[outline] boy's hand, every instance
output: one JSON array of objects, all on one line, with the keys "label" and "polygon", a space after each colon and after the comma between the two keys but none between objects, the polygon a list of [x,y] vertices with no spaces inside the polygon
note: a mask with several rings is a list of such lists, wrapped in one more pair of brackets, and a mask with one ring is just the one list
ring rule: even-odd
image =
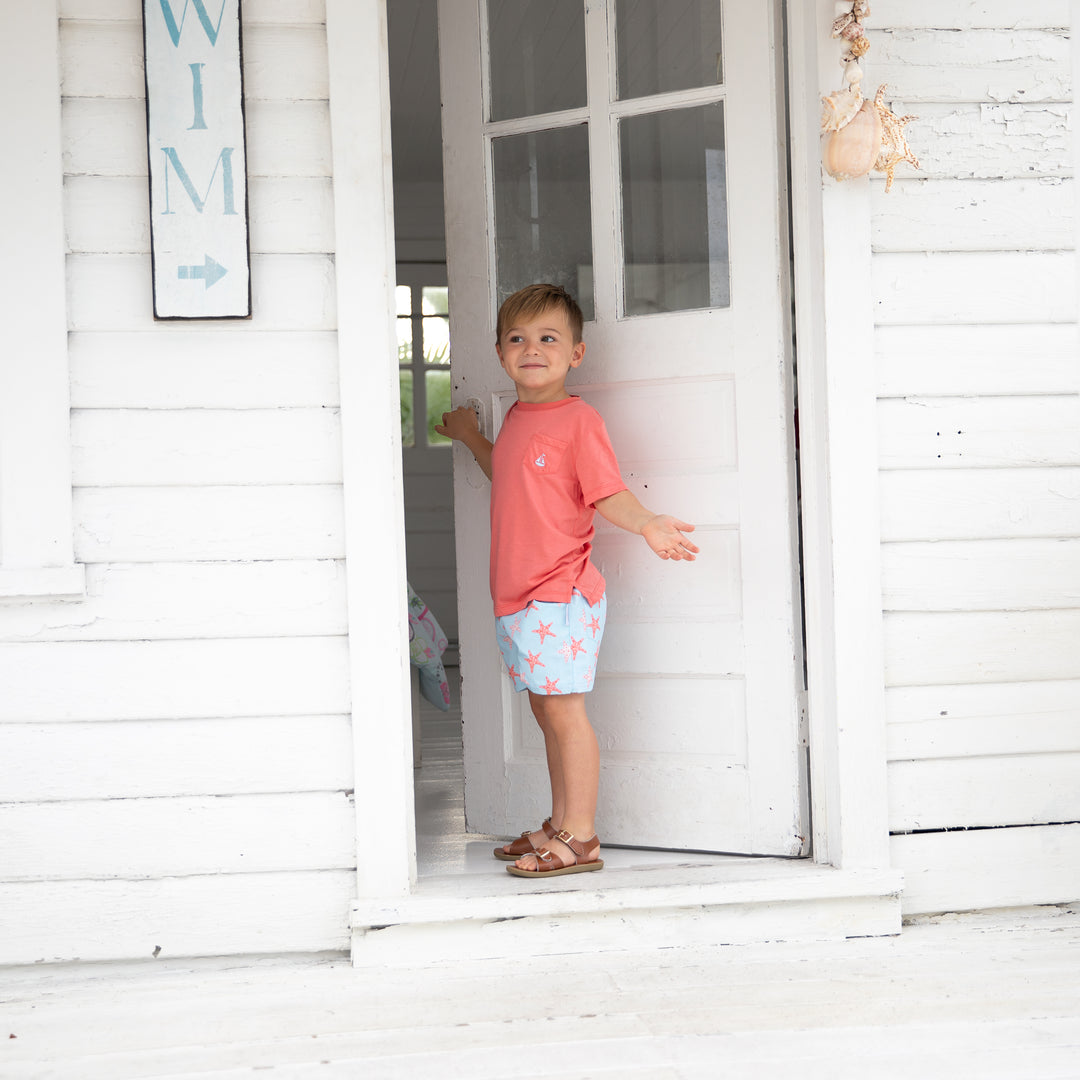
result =
[{"label": "boy's hand", "polygon": [[476,416],[472,409],[466,406],[460,406],[451,412],[443,413],[442,418],[442,424],[435,424],[434,430],[444,436],[459,441],[466,441],[470,434],[479,432],[479,427]]},{"label": "boy's hand", "polygon": [[669,515],[658,514],[649,519],[642,527],[641,534],[649,546],[661,559],[694,561],[700,549],[682,534],[685,532],[693,532],[694,525],[683,522]]},{"label": "boy's hand", "polygon": [[492,477],[491,457],[493,444],[481,433],[476,414],[468,406],[460,406],[450,412],[443,413],[442,424],[434,424],[434,430],[440,434],[462,443],[470,450],[481,469],[490,481]]}]

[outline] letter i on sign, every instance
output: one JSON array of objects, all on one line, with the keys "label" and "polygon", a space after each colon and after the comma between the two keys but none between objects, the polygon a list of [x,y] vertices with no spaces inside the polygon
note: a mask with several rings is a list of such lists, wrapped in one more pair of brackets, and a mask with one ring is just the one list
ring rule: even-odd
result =
[{"label": "letter i on sign", "polygon": [[251,314],[246,164],[241,53],[240,0],[143,0],[154,316],[158,319],[250,318]]}]

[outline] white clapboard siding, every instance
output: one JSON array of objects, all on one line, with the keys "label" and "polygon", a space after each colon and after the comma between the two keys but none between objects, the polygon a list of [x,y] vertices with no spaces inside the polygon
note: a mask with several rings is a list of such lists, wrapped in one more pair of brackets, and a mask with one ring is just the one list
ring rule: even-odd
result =
[{"label": "white clapboard siding", "polygon": [[880,183],[872,186],[872,236],[874,252],[948,251],[1053,250],[1067,249],[1074,244],[1077,197],[1073,179],[1011,180],[937,180],[898,178],[887,195]]},{"label": "white clapboard siding", "polygon": [[343,511],[340,487],[276,486],[251,487],[75,489],[74,498],[76,517],[76,559],[81,562],[148,562],[287,559],[340,559],[344,557]]},{"label": "white clapboard siding", "polygon": [[84,878],[152,878],[201,874],[261,873],[296,870],[347,869],[355,865],[356,852],[353,841],[354,807],[345,792],[310,792],[304,793],[158,798],[141,798],[0,804],[0,860],[7,881],[70,880]]},{"label": "white clapboard siding", "polygon": [[951,323],[1076,323],[1076,255],[1072,250],[1056,252],[964,252],[880,253],[873,258],[873,281],[876,321],[879,325]]},{"label": "white clapboard siding", "polygon": [[883,541],[1057,537],[1080,537],[1080,468],[1032,468],[919,471],[893,469],[880,474]]},{"label": "white clapboard siding", "polygon": [[1080,680],[1025,683],[928,686],[890,688],[886,694],[888,757],[889,761],[909,761],[970,756],[974,751],[984,755],[1071,753],[1080,752]]},{"label": "white clapboard siding", "polygon": [[0,697],[0,723],[84,720],[146,720],[207,717],[298,716],[348,713],[350,706],[348,683],[348,643],[344,637],[281,639],[225,639],[56,643],[0,643],[0,670],[5,691]]},{"label": "white clapboard siding", "polygon": [[[252,321],[235,321],[233,333],[243,334],[250,327],[265,330],[331,330],[336,324],[333,260],[327,255],[255,255],[251,257]],[[71,330],[140,331],[153,324],[149,255],[96,255],[68,256],[69,301],[69,323]]]},{"label": "white clapboard siding", "polygon": [[[303,25],[325,23],[325,0],[242,0],[242,17],[244,28],[262,23]],[[59,0],[58,6],[61,19],[135,21],[141,19],[142,5],[141,0]]]},{"label": "white clapboard siding", "polygon": [[57,802],[68,800],[146,799],[173,796],[194,796],[347,791],[353,787],[351,728],[347,715],[138,721],[107,721],[0,725],[0,770],[4,803]]},{"label": "white clapboard siding", "polygon": [[879,462],[883,469],[904,469],[1055,466],[1080,466],[1080,395],[1063,396],[962,398],[950,397],[910,397],[879,402]]},{"label": "white clapboard siding", "polygon": [[1054,609],[1080,606],[1080,538],[1056,539],[950,541],[882,545],[882,587],[884,608],[888,611],[969,611]]},{"label": "white clapboard siding", "polygon": [[14,964],[80,960],[87,961],[298,952],[346,951],[349,943],[348,907],[356,892],[356,873],[350,869],[307,872],[170,877],[144,881],[98,880],[0,884],[0,908],[5,914],[5,925],[18,930],[3,936],[4,961]]},{"label": "white clapboard siding", "polygon": [[135,332],[76,332],[68,336],[73,409],[169,408],[243,409],[335,407],[339,404],[339,389],[336,334],[331,331],[276,333],[252,329],[240,335],[231,330],[208,329],[205,323],[176,323]]},{"label": "white clapboard siding", "polygon": [[[74,254],[145,254],[150,252],[148,186],[145,177],[68,176],[64,190],[68,248]],[[249,208],[250,250],[255,254],[321,253],[333,251],[333,201],[331,180],[324,177],[253,177],[249,185]]]},{"label": "white clapboard siding", "polygon": [[340,484],[342,479],[340,415],[337,409],[313,408],[262,410],[78,410],[72,413],[72,482],[79,487]]},{"label": "white clapboard siding", "polygon": [[1080,820],[1080,753],[1051,753],[1032,755],[988,756],[890,763],[888,768],[889,826],[893,833],[938,829],[1056,823]]},{"label": "white clapboard siding", "polygon": [[981,395],[1075,394],[1080,391],[1080,366],[1077,362],[1080,340],[1074,325],[1018,325],[887,326],[875,329],[879,397]]},{"label": "white clapboard siding", "polygon": [[1012,103],[906,103],[899,95],[899,88],[892,88],[885,101],[897,114],[919,116],[906,129],[907,137],[921,164],[921,173],[905,163],[898,166],[895,174],[900,177],[923,176],[931,179],[1068,177],[1072,175],[1070,121],[1071,105],[1055,103],[1031,105]]},{"label": "white clapboard siding", "polygon": [[1063,610],[1000,612],[887,613],[884,620],[885,676],[887,686],[899,686],[991,682],[1015,682],[1080,679],[1080,608]]},{"label": "white clapboard siding", "polygon": [[86,567],[87,595],[82,602],[43,601],[0,607],[0,638],[7,641],[113,641],[199,638],[211,632],[215,638],[333,636],[347,633],[344,562],[335,560],[232,561],[224,562],[90,564]]},{"label": "white clapboard siding", "polygon": [[899,29],[942,29],[946,30],[1067,28],[1071,25],[1070,0],[994,0],[906,0],[903,4],[890,5],[885,22],[888,26]]},{"label": "white clapboard siding", "polygon": [[[63,102],[64,146],[63,159],[65,175],[147,176],[146,117],[145,102],[134,99],[69,98]],[[315,177],[332,175],[329,109],[326,102],[308,101],[304,102],[253,102],[245,108],[245,118],[248,176]]]},{"label": "white clapboard siding", "polygon": [[[865,62],[875,85],[884,83],[903,93],[906,104],[929,102],[1060,102],[1071,100],[1070,41],[1066,30],[999,28],[970,30],[964,34],[926,29],[880,31],[873,27],[874,20],[867,20],[871,52]],[[884,18],[893,22],[891,9]]]},{"label": "white clapboard siding", "polygon": [[1020,906],[1032,903],[1032,896],[1040,896],[1040,903],[1065,903],[1075,901],[1080,893],[1080,823],[1048,826],[967,830],[895,836],[890,840],[891,863],[905,874],[901,908],[905,915],[924,913]]},{"label": "white clapboard siding", "polygon": [[[144,98],[145,88],[142,60],[143,32],[141,19],[126,21],[86,21],[79,19],[63,19],[60,28],[60,50],[63,96],[72,97]],[[243,25],[244,96],[247,102],[262,100],[325,100],[329,97],[324,27],[318,26]],[[196,24],[192,32],[203,33]]]}]

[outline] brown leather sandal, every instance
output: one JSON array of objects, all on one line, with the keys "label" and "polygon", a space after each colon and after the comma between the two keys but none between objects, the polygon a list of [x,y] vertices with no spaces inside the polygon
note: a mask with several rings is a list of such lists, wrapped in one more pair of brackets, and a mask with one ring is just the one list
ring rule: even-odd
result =
[{"label": "brown leather sandal", "polygon": [[[495,848],[493,853],[495,858],[504,861],[513,862],[525,855],[535,853],[536,849],[529,839],[530,832],[522,832],[520,838],[500,847]],[[557,833],[548,817],[542,824],[541,829],[549,840],[555,837]]]},{"label": "brown leather sandal", "polygon": [[526,852],[525,855],[533,854],[537,865],[535,870],[526,870],[511,865],[506,868],[511,875],[533,878],[538,877],[550,877],[603,869],[604,863],[599,857],[600,842],[596,835],[583,843],[565,830],[561,830],[553,837],[568,847],[573,856],[569,858],[546,847],[536,852]]}]

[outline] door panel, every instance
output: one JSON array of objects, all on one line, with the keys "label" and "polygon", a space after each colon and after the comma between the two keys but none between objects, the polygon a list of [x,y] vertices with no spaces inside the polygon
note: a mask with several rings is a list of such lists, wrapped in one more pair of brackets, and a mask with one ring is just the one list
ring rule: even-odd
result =
[{"label": "door panel", "polygon": [[[647,506],[693,520],[702,554],[696,563],[660,563],[641,540],[599,521],[594,556],[608,582],[609,621],[589,710],[603,752],[598,832],[607,843],[766,854],[797,854],[805,851],[798,705],[801,677],[796,581],[791,381],[787,352],[779,180],[774,11],[772,3],[620,0],[572,5],[581,26],[560,5],[440,0],[447,231],[456,401],[481,400],[493,435],[515,396],[494,355],[494,317],[500,299],[531,280],[556,280],[576,294],[586,312],[586,358],[571,387],[603,414],[628,485]],[[467,453],[455,448],[467,815],[470,828],[504,835],[534,826],[550,811],[540,736],[523,695],[515,695],[500,668],[487,585],[487,483]],[[540,43],[585,35],[587,100],[576,91],[552,111],[532,115],[524,90],[502,114],[488,106],[487,24],[510,9],[528,14]],[[571,59],[575,46],[551,66],[569,83],[584,75]],[[536,81],[536,66],[521,73],[524,85]],[[563,148],[576,144],[571,168]]]}]

